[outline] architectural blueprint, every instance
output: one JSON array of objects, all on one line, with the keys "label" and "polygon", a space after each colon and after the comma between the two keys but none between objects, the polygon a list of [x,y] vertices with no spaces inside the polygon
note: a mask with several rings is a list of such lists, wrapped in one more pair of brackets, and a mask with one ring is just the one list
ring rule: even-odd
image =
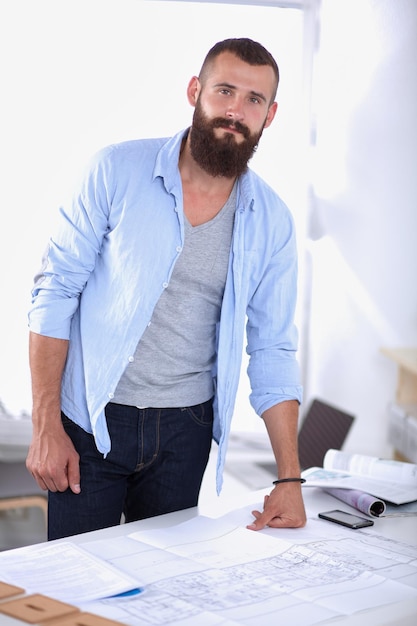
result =
[{"label": "architectural blueprint", "polygon": [[276,626],[278,614],[280,624],[311,625],[396,603],[413,603],[417,616],[417,546],[388,538],[372,529],[350,530],[311,516],[303,529],[266,529],[256,532],[247,529],[242,523],[248,515],[238,510],[217,519],[199,516],[177,525],[86,541],[79,545],[70,542],[42,544],[0,553],[0,572],[5,582],[20,585],[28,590],[66,601],[82,609],[131,626],[233,626]]},{"label": "architectural blueprint", "polygon": [[[113,564],[141,581],[145,591],[135,598],[120,600],[109,599],[82,607],[133,626],[154,625],[217,625],[276,626],[278,612],[280,622],[308,626],[333,618],[396,602],[415,601],[417,610],[417,547],[382,537],[372,530],[354,531],[310,518],[305,529],[286,529],[259,534],[230,524],[226,518],[217,520],[199,517],[172,528],[138,532],[128,537],[112,540],[112,553],[107,557]],[[104,555],[103,546],[97,542],[84,546],[94,553]]]}]

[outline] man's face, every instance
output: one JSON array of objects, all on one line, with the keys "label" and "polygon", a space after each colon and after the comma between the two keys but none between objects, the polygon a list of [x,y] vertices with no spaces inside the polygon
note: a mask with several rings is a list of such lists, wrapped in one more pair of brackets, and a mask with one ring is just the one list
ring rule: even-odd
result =
[{"label": "man's face", "polygon": [[[206,172],[215,177],[222,176],[230,178],[238,176],[246,170],[248,162],[255,151],[263,128],[256,134],[251,134],[249,128],[238,121],[234,122],[223,117],[209,118],[205,115],[200,99],[198,100],[194,113],[190,141],[191,153],[194,159]],[[216,133],[215,129],[233,128],[233,132],[223,133],[219,137]],[[236,138],[238,132],[241,137],[238,143]]]},{"label": "man's face", "polygon": [[264,128],[271,123],[277,107],[276,103],[270,104],[274,83],[273,69],[268,66],[251,66],[229,53],[222,53],[213,63],[202,85],[197,78],[191,80],[188,93],[194,86],[195,109],[190,137],[190,144],[192,156],[199,165],[212,176],[236,177],[245,171],[248,162],[256,149]]}]

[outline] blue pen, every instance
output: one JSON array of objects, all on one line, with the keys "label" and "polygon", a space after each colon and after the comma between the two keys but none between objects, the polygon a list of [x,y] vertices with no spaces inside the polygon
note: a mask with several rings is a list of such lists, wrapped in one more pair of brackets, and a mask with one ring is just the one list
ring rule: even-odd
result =
[{"label": "blue pen", "polygon": [[138,595],[144,591],[144,589],[138,587],[121,593],[110,596],[108,597],[113,598],[120,598],[133,596]]}]

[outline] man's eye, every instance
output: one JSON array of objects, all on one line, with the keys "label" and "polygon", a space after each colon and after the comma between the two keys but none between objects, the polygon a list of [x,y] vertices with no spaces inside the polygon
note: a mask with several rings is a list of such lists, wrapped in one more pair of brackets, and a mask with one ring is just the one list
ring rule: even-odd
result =
[{"label": "man's eye", "polygon": [[228,89],[223,88],[223,89],[220,90],[220,93],[226,95],[230,95],[231,93],[232,92]]}]

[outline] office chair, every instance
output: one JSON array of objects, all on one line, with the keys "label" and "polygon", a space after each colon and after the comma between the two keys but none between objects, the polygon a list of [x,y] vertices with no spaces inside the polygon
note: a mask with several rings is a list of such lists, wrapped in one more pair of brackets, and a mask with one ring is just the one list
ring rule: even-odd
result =
[{"label": "office chair", "polygon": [[318,399],[314,399],[311,404],[310,407],[301,424],[298,436],[299,459],[302,470],[312,467],[322,467],[324,458],[326,453],[329,449],[341,449],[343,445],[354,420],[354,416],[340,409],[330,405]]}]

